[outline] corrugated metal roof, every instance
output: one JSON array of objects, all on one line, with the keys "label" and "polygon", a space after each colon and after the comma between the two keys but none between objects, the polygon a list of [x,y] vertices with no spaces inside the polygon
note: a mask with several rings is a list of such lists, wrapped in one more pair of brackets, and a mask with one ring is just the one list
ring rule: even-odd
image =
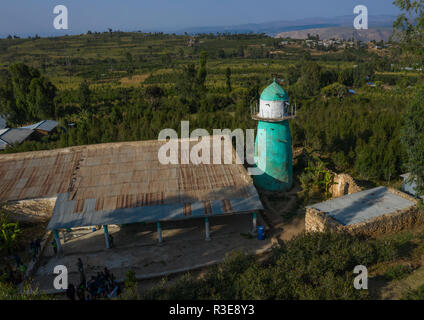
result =
[{"label": "corrugated metal roof", "polygon": [[0,139],[0,150],[2,150],[6,149],[6,148],[8,145],[6,142]]},{"label": "corrugated metal roof", "polygon": [[2,117],[0,115],[0,129],[6,128],[6,120]]},{"label": "corrugated metal roof", "polygon": [[[161,220],[193,218],[198,216],[247,212],[263,209],[256,190],[250,177],[243,166],[239,164],[200,164],[176,164],[162,165],[158,159],[158,150],[166,142],[154,141],[103,144],[29,153],[0,156],[0,176],[4,177],[0,182],[0,200],[16,200],[59,195],[49,228],[63,228],[72,226],[115,223],[122,224],[133,222],[149,222]],[[188,156],[187,152],[179,152],[180,162]],[[235,151],[231,149],[233,160],[235,160]],[[196,143],[191,140],[190,148]]]},{"label": "corrugated metal roof", "polygon": [[7,143],[10,144],[22,143],[24,141],[33,133],[33,130],[29,129],[21,128],[10,128],[8,129],[4,129],[0,131],[0,139],[1,139]]},{"label": "corrugated metal roof", "polygon": [[24,128],[35,130],[40,130],[48,132],[52,131],[55,128],[59,125],[59,122],[52,120],[43,120],[43,121],[27,126],[21,127]]},{"label": "corrugated metal roof", "polygon": [[406,209],[416,204],[393,193],[385,187],[379,187],[375,188],[343,196],[309,206],[306,208],[314,208],[327,214],[342,224],[345,225],[357,224],[357,223],[399,210]]}]

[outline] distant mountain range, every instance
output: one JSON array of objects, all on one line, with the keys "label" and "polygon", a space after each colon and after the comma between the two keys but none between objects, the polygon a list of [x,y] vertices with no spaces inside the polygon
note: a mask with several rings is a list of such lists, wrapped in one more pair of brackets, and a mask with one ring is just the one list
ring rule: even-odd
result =
[{"label": "distant mountain range", "polygon": [[[329,36],[331,32],[336,32],[340,29],[340,34],[348,34],[350,28],[350,38],[354,29],[353,27],[354,15],[349,15],[330,18],[310,18],[295,20],[287,20],[277,21],[255,24],[247,24],[228,26],[215,26],[191,27],[172,31],[178,34],[184,34],[185,32],[189,34],[206,33],[222,33],[226,32],[233,33],[264,33],[271,36],[275,36],[285,32],[295,32],[306,30],[328,29],[325,34]],[[369,15],[368,21],[370,29],[375,30],[368,35],[363,37],[368,39],[373,36],[378,36],[385,39],[387,38],[387,31],[391,28],[396,16],[392,15]]]}]

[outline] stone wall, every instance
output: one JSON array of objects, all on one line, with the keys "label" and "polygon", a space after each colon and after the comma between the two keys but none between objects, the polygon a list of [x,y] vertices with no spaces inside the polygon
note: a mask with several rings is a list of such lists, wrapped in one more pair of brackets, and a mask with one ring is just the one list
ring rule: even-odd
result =
[{"label": "stone wall", "polygon": [[412,227],[416,225],[424,224],[424,214],[418,210],[416,205],[417,201],[412,197],[398,190],[388,188],[389,191],[399,196],[415,203],[416,204],[403,210],[398,210],[391,213],[387,214],[352,225],[344,226],[326,214],[314,208],[309,208],[306,210],[305,223],[306,232],[347,232],[353,234],[372,236],[377,236],[383,234],[395,233]]},{"label": "stone wall", "polygon": [[23,222],[31,222],[29,223],[37,222],[48,221],[51,216],[56,202],[56,198],[42,198],[38,199],[34,199],[17,201],[9,202],[4,204],[4,208],[7,212],[11,213],[11,218],[18,221]]},{"label": "stone wall", "polygon": [[350,175],[346,174],[338,174],[334,173],[334,180],[333,180],[335,184],[331,186],[329,191],[332,195],[333,198],[341,197],[341,196],[358,192],[363,190],[356,184],[356,183],[352,177]]}]

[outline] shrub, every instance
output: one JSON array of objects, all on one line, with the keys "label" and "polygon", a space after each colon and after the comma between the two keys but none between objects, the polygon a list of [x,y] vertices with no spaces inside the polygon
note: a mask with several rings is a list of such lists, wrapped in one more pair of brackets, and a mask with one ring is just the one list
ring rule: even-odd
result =
[{"label": "shrub", "polygon": [[[360,238],[354,235],[331,233],[316,233],[300,235],[279,248],[275,248],[270,258],[261,263],[253,256],[237,252],[230,253],[222,263],[209,269],[203,278],[197,280],[190,274],[185,275],[166,288],[164,282],[144,295],[144,299],[277,299],[363,299],[368,297],[368,292],[363,290],[356,290],[353,285],[355,275],[353,271],[356,265],[370,266],[380,261],[388,261],[397,257],[397,249],[394,242],[385,242],[369,239]],[[378,252],[384,248],[384,253]]]},{"label": "shrub", "polygon": [[402,298],[404,300],[424,300],[424,284],[417,289],[415,290],[410,290],[405,293]]},{"label": "shrub", "polygon": [[411,266],[401,265],[395,265],[397,266],[392,266],[387,269],[383,276],[385,280],[389,281],[402,279],[409,275],[412,271],[413,273],[413,269]]}]

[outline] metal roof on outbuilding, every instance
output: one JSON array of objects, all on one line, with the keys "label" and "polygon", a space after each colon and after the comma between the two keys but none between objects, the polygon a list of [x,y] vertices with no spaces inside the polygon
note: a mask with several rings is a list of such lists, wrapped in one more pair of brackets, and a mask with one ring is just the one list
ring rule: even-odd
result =
[{"label": "metal roof on outbuilding", "polygon": [[50,132],[54,129],[59,125],[59,122],[52,120],[43,120],[43,121],[30,125],[22,127],[23,128],[25,128],[35,130],[40,130],[48,132]]},{"label": "metal roof on outbuilding", "polygon": [[0,115],[0,129],[6,128],[6,120],[2,117]]},{"label": "metal roof on outbuilding", "polygon": [[8,145],[9,144],[4,141],[0,139],[0,150],[2,150],[6,149],[6,148]]},{"label": "metal roof on outbuilding", "polygon": [[21,143],[27,139],[34,131],[30,129],[22,128],[6,128],[8,129],[4,129],[0,130],[0,139],[4,141],[9,144],[12,144]]},{"label": "metal roof on outbuilding", "polygon": [[351,194],[336,198],[323,202],[307,206],[307,208],[313,208],[325,213],[343,225],[350,225],[359,223],[363,221],[394,212],[398,210],[406,209],[415,205],[415,203],[390,191],[390,190],[385,187],[379,187]]}]

